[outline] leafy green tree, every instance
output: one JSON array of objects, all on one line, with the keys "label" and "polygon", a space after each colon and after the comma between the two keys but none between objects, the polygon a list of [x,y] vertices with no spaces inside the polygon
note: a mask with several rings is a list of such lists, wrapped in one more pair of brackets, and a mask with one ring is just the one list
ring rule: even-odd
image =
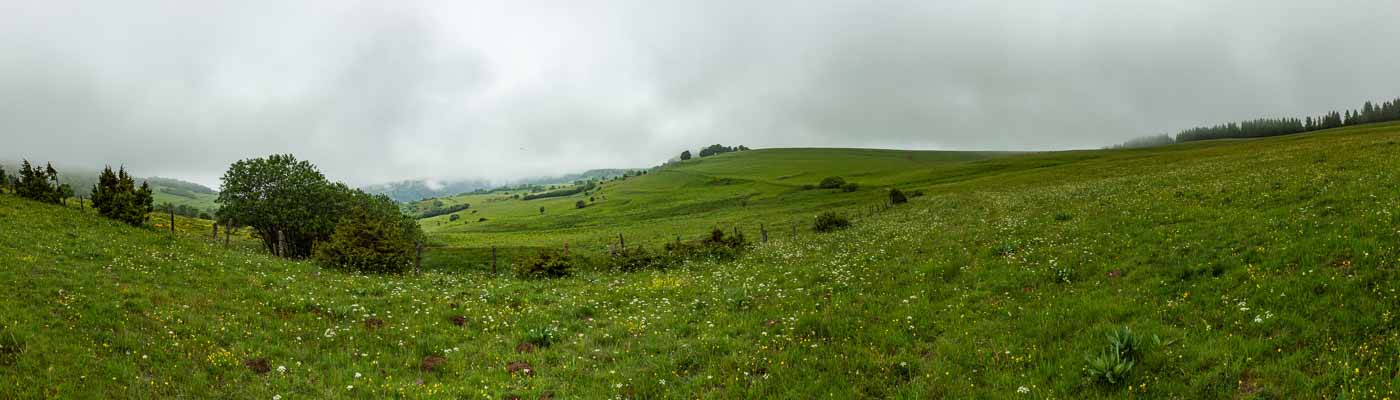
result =
[{"label": "leafy green tree", "polygon": [[582,209],[586,207],[587,207],[587,203],[582,200],[578,200],[575,205],[577,209]]},{"label": "leafy green tree", "polygon": [[233,221],[240,225],[251,227],[271,254],[288,258],[302,258],[309,257],[316,242],[330,237],[338,222],[338,212],[345,210],[349,189],[342,184],[330,184],[314,165],[289,154],[237,161],[223,175],[221,190],[216,202],[221,205],[220,218],[224,221]]},{"label": "leafy green tree", "polygon": [[0,166],[0,192],[2,194],[9,182],[9,178],[6,172],[2,166]]},{"label": "leafy green tree", "polygon": [[680,158],[681,161],[690,160],[692,157],[692,153],[688,150],[686,150],[681,153]]}]

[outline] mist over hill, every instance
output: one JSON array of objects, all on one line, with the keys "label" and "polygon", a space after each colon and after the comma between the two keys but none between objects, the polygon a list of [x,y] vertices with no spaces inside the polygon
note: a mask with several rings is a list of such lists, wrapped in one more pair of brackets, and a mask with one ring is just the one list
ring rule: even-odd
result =
[{"label": "mist over hill", "polygon": [[[140,177],[137,171],[128,170],[138,183],[144,181],[150,184],[157,193],[165,192],[180,197],[193,197],[199,195],[217,195],[217,190],[201,184],[178,179],[153,176],[149,177]],[[67,164],[53,163],[54,168],[59,172],[59,181],[72,187],[76,196],[90,196],[93,187],[97,182],[97,177],[102,169],[85,166],[75,166]],[[18,161],[0,161],[0,165],[8,174],[17,174],[22,163]],[[28,160],[33,166],[43,168],[48,162],[37,160]]]},{"label": "mist over hill", "polygon": [[493,181],[485,179],[473,179],[449,181],[443,181],[428,179],[406,180],[365,186],[360,189],[372,194],[384,194],[399,202],[409,202],[432,198],[449,196],[505,186],[522,185],[543,185],[574,182],[578,180],[605,179],[623,175],[631,169],[594,169],[579,173],[542,177],[527,178],[504,181]]}]

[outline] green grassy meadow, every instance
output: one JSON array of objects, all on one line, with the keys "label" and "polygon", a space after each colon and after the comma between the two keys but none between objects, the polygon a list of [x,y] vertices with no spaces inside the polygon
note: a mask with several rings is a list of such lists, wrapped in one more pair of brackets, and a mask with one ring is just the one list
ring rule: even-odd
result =
[{"label": "green grassy meadow", "polygon": [[[653,398],[1396,399],[1400,372],[1400,125],[1393,122],[1264,139],[1195,142],[1149,149],[1019,153],[979,153],[820,149],[753,150],[698,159],[603,185],[587,208],[574,209],[578,196],[524,201],[497,194],[446,199],[473,204],[455,224],[441,216],[420,221],[433,240],[422,275],[363,276],[272,258],[246,248],[228,249],[194,233],[172,237],[156,227],[132,228],[79,211],[0,195],[0,318],[0,393],[17,398]],[[755,241],[761,223],[771,234],[735,261],[690,260],[663,270],[626,273],[585,268],[570,278],[530,281],[485,272],[490,245],[500,247],[505,262],[568,241],[575,251],[600,253],[622,233],[632,245],[658,246],[680,235],[690,241],[715,228],[740,229]],[[1153,340],[1125,381],[1108,385],[1085,378],[1086,357],[1104,349],[1108,332],[1123,326]],[[822,235],[809,230],[813,214],[833,208],[852,216],[852,228]],[[871,213],[889,187],[926,192],[906,204]],[[834,174],[863,185],[856,193],[801,188]],[[528,363],[531,373],[506,371],[513,362]]]},{"label": "green grassy meadow", "polygon": [[[771,237],[791,236],[792,227],[807,228],[814,210],[836,208],[857,212],[882,202],[889,187],[921,188],[936,180],[960,180],[959,174],[976,174],[984,168],[970,161],[989,160],[1010,153],[994,153],[839,149],[769,149],[730,153],[696,159],[654,171],[647,175],[606,182],[589,194],[530,200],[511,199],[512,192],[467,195],[441,199],[446,205],[472,204],[455,223],[446,215],[420,220],[422,226],[434,239],[434,245],[450,248],[511,247],[562,247],[565,242],[584,251],[600,251],[617,242],[618,233],[631,243],[655,246],[681,237],[689,241],[706,235],[716,227],[731,231],[736,227],[750,237],[761,237],[760,228],[769,229]],[[826,176],[840,176],[863,186],[853,194],[829,189],[804,190],[803,185],[815,185]],[[589,206],[579,210],[574,204],[584,200]]]},{"label": "green grassy meadow", "polygon": [[153,196],[155,204],[164,204],[168,203],[176,206],[187,205],[198,209],[202,211],[211,212],[220,208],[215,201],[218,196],[217,194],[197,193],[187,193],[184,195],[177,195],[161,191],[158,186],[154,188]]}]

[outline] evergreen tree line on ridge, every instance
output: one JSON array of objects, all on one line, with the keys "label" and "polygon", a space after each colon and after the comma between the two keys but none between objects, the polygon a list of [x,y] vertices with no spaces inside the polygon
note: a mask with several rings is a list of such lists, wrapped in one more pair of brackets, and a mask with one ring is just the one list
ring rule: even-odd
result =
[{"label": "evergreen tree line on ridge", "polygon": [[1148,147],[1192,141],[1231,138],[1253,138],[1285,135],[1379,122],[1400,121],[1400,97],[1398,99],[1377,104],[1367,100],[1360,109],[1328,112],[1320,115],[1301,118],[1265,118],[1207,126],[1190,128],[1182,131],[1173,136],[1164,134],[1135,138],[1110,148],[1133,148]]}]

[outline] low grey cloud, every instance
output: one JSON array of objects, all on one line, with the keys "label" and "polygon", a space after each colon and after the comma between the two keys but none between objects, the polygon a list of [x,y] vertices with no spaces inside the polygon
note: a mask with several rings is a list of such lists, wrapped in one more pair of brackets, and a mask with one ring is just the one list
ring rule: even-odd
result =
[{"label": "low grey cloud", "polygon": [[843,146],[924,149],[1038,150],[1100,147],[1132,137],[1252,117],[1302,115],[1400,96],[1400,54],[1386,48],[1389,38],[1400,37],[1400,8],[1386,2],[1170,1],[800,1],[400,2],[308,1],[175,2],[169,0],[44,2],[0,0],[0,159],[26,158],[84,165],[123,164],[143,175],[173,176],[213,184],[232,160],[289,152],[319,165],[331,178],[359,184],[401,179],[517,178],[599,168],[656,165],[681,150],[716,143],[769,147]]}]

